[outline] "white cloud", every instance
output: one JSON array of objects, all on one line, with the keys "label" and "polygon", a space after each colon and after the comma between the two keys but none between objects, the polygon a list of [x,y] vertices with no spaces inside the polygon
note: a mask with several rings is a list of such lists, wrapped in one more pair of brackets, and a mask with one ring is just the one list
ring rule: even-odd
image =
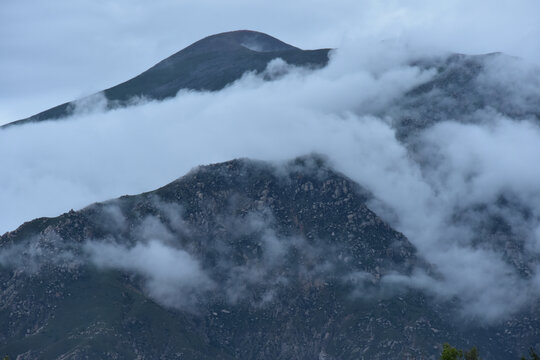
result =
[{"label": "white cloud", "polygon": [[[384,152],[401,151],[395,162],[407,154],[398,144],[382,145],[393,137],[393,132],[388,126],[373,118],[359,118],[353,114],[361,103],[372,108],[385,103],[431,75],[410,67],[392,68],[376,76],[361,68],[352,71],[350,63],[356,61],[361,54],[353,53],[348,63],[336,56],[336,62],[344,71],[336,65],[314,73],[293,70],[279,81],[267,82],[249,73],[240,81],[218,93],[182,92],[177,98],[163,102],[151,102],[129,108],[80,114],[66,121],[37,123],[29,126],[12,127],[0,132],[0,150],[2,167],[7,170],[0,180],[2,194],[0,231],[11,230],[24,221],[39,216],[52,216],[72,208],[80,208],[92,202],[115,197],[128,193],[138,193],[156,188],[179,177],[197,165],[247,156],[271,160],[281,160],[311,152],[338,149],[347,157],[351,150],[369,155],[371,146]],[[363,160],[369,167],[370,157]]]},{"label": "white cloud", "polygon": [[[272,82],[266,82],[251,73],[219,93],[199,93],[184,91],[176,98],[162,102],[148,102],[125,109],[79,113],[68,121],[39,123],[0,131],[0,231],[12,230],[22,222],[40,216],[51,216],[101,200],[154,189],[182,175],[197,165],[245,157],[279,161],[314,152],[324,153],[335,167],[374,193],[376,199],[371,205],[384,217],[388,208],[393,214],[386,217],[417,246],[421,255],[434,263],[442,278],[436,281],[424,276],[407,279],[444,296],[458,296],[467,310],[490,320],[514,311],[539,290],[538,280],[521,280],[514,268],[504,261],[504,254],[485,246],[473,246],[478,225],[484,217],[467,211],[468,221],[457,222],[453,220],[457,210],[479,205],[491,207],[502,193],[511,193],[532,215],[523,229],[529,249],[536,248],[540,206],[536,160],[540,154],[540,131],[537,124],[507,118],[487,108],[475,114],[478,124],[468,125],[447,121],[425,131],[415,149],[396,140],[391,118],[378,117],[392,101],[414,86],[429,79],[434,73],[406,65],[407,60],[433,52],[411,48],[416,41],[424,48],[438,47],[477,52],[504,50],[535,60],[539,58],[536,43],[514,41],[526,30],[536,35],[538,21],[532,23],[526,9],[534,9],[537,5],[522,0],[515,6],[521,18],[512,19],[506,27],[512,30],[507,38],[494,31],[499,20],[506,18],[507,3],[492,13],[482,12],[488,2],[432,5],[419,1],[408,7],[389,1],[351,7],[351,17],[345,16],[335,32],[329,29],[343,14],[343,8],[329,11],[327,27],[306,40],[308,44],[318,44],[324,40],[340,47],[327,68],[313,73],[291,68],[287,74]],[[511,103],[526,107],[539,93],[539,74],[529,65],[517,70],[504,62],[493,64],[488,70],[485,85],[497,80],[513,90]],[[140,62],[155,62],[164,56],[158,45],[147,47],[152,40],[144,37],[125,46],[135,54],[145,50],[151,55],[141,55]],[[14,50],[17,56],[2,59],[5,65],[30,56],[5,39],[2,48]],[[357,28],[351,27],[353,16],[367,10],[360,18],[383,13]],[[135,23],[147,19],[144,4],[134,5]],[[25,84],[18,86],[12,77],[14,96],[5,98],[17,99],[29,89]],[[74,60],[91,56],[73,44]],[[322,17],[324,7],[306,13],[309,20]],[[115,83],[125,79],[136,66],[130,64]],[[166,250],[155,243],[149,250],[159,255]],[[75,74],[77,70],[67,68],[65,76],[53,71],[51,75],[62,77]],[[528,288],[523,299],[515,299],[512,293]],[[466,291],[472,288],[482,290],[482,295],[471,297]],[[59,26],[44,35],[56,37],[63,28]],[[88,85],[88,93],[104,86],[95,82]],[[113,19],[121,4],[106,10]],[[143,248],[123,249],[135,257]],[[99,63],[89,73],[94,77],[104,65]],[[174,31],[160,40],[170,45]],[[203,28],[196,28],[181,40],[198,33]],[[471,34],[466,32],[481,25],[487,26]],[[16,5],[10,5],[7,12],[21,10]],[[281,20],[292,22],[294,13]],[[90,78],[86,75],[75,79],[84,82]],[[274,61],[281,74],[284,65]],[[157,225],[151,234],[158,237],[159,229]],[[525,27],[511,27],[522,20]],[[282,34],[292,34],[293,25]],[[399,40],[379,42],[388,37]],[[171,19],[165,16],[163,26]],[[144,271],[134,265],[133,271]],[[177,49],[166,48],[167,54]],[[479,14],[487,15],[479,22]]]},{"label": "white cloud", "polygon": [[158,299],[161,303],[167,306],[193,310],[201,295],[215,287],[214,283],[202,269],[199,261],[183,250],[169,246],[158,240],[152,240],[139,243],[130,248],[115,243],[97,242],[87,242],[83,249],[89,254],[91,262],[100,268],[121,270],[142,276],[145,280],[145,287],[151,297]]}]

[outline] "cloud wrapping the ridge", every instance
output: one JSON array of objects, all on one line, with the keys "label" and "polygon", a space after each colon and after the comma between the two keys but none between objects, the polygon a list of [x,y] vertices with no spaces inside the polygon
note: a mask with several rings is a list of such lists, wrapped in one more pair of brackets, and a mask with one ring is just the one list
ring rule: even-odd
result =
[{"label": "cloud wrapping the ridge", "polygon": [[139,106],[113,110],[105,113],[87,111],[66,121],[37,123],[30,126],[12,127],[0,132],[0,149],[2,168],[9,169],[0,180],[3,201],[0,205],[0,232],[11,230],[24,221],[41,216],[53,216],[71,208],[79,208],[92,202],[115,197],[128,193],[138,193],[154,189],[182,175],[197,165],[243,157],[282,160],[314,151],[324,152],[324,147],[342,147],[341,141],[352,144],[364,137],[375,137],[362,145],[367,150],[371,145],[389,151],[383,141],[378,141],[377,136],[392,138],[392,130],[372,118],[361,119],[352,114],[362,103],[368,106],[383,105],[412,86],[428,79],[432,72],[423,72],[413,67],[396,67],[375,74],[361,68],[351,69],[356,61],[362,58],[361,50],[352,49],[344,60],[335,55],[336,65],[308,75],[303,71],[295,71],[293,67],[288,76],[273,82],[265,82],[259,77],[250,74],[219,93],[201,93],[182,91],[177,98],[161,102],[144,102]]},{"label": "cloud wrapping the ridge", "polygon": [[[415,86],[433,78],[435,72],[407,65],[409,60],[427,54],[389,43],[379,43],[366,47],[353,41],[334,52],[328,68],[312,72],[290,67],[288,72],[271,82],[264,82],[264,75],[249,74],[220,92],[204,93],[181,91],[176,98],[160,102],[151,101],[127,108],[107,112],[85,111],[65,121],[40,123],[0,130],[0,166],[6,170],[0,180],[0,231],[11,230],[24,221],[39,216],[50,216],[100,200],[154,189],[184,174],[194,166],[244,157],[281,162],[313,151],[326,155],[331,164],[374,194],[373,209],[406,235],[419,250],[420,255],[433,264],[439,276],[436,280],[423,274],[407,278],[396,276],[394,280],[429,291],[446,299],[456,297],[463,303],[464,314],[472,314],[486,320],[495,320],[512,313],[539,294],[537,258],[531,257],[530,278],[523,278],[507,260],[504,253],[489,246],[491,238],[476,244],[477,227],[487,216],[470,210],[476,206],[498,209],[517,216],[513,224],[520,224],[518,211],[495,204],[502,194],[512,194],[530,213],[521,239],[529,249],[539,249],[540,193],[536,160],[540,154],[540,129],[531,119],[512,119],[485,108],[475,114],[478,124],[462,124],[455,118],[422,131],[414,147],[396,140],[391,118],[384,115],[385,108]],[[181,250],[172,250],[153,242],[127,249],[109,244],[102,249],[118,256],[123,269],[148,275],[150,292],[159,292],[161,282],[178,281],[190,289],[189,273],[201,278],[196,262]],[[177,278],[161,278],[165,270],[158,268],[155,273],[145,261],[134,261],[145,251],[163,258],[166,266],[180,266]],[[538,73],[532,70],[526,84],[513,90],[515,98],[534,98],[538,93]],[[486,74],[489,80],[512,64],[503,62]],[[469,218],[465,222],[454,219],[464,210]],[[283,63],[273,62],[269,71],[279,68],[282,75]],[[173,264],[172,255],[184,260],[185,264]],[[498,80],[511,84],[516,78]],[[154,233],[160,229],[146,224]],[[104,260],[103,266],[113,266]]]}]

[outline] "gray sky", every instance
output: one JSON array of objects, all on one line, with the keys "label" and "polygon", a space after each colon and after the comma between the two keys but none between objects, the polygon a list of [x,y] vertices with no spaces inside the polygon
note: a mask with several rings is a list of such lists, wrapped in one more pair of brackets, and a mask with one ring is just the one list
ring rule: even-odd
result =
[{"label": "gray sky", "polygon": [[419,46],[437,47],[445,50],[475,53],[502,51],[540,63],[540,23],[536,17],[540,12],[540,2],[533,0],[468,1],[464,0],[447,1],[413,0],[409,1],[373,0],[338,0],[334,1],[304,0],[287,1],[233,0],[227,2],[212,0],[185,1],[159,0],[154,1],[130,0],[97,1],[89,0],[64,0],[44,1],[22,0],[2,0],[0,6],[0,124],[26,117],[53,106],[94,92],[116,84],[136,75],[166,57],[205,36],[220,32],[241,29],[262,31],[303,48],[337,47],[352,39],[371,41],[390,40],[410,43]]}]

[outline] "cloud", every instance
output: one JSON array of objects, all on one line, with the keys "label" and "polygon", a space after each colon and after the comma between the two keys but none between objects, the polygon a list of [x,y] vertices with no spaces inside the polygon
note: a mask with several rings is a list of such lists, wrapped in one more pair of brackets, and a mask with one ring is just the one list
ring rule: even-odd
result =
[{"label": "cloud", "polygon": [[[221,230],[197,228],[183,218],[183,208],[154,197],[144,203],[145,211],[129,209],[129,214],[123,214],[121,200],[85,209],[83,222],[92,225],[81,232],[100,233],[102,238],[88,238],[73,242],[73,234],[63,237],[49,228],[42,233],[19,243],[5,246],[0,251],[0,265],[32,277],[54,275],[58,269],[72,271],[76,275],[82,268],[95,267],[102,271],[111,270],[123,272],[151,298],[163,306],[197,313],[203,307],[216,302],[234,305],[240,304],[258,307],[267,306],[289,286],[300,286],[304,289],[325,286],[330,282],[342,284],[351,289],[351,294],[360,297],[379,297],[383,291],[377,289],[380,270],[388,272],[392,265],[385,269],[375,268],[376,274],[356,271],[349,257],[342,255],[348,251],[339,244],[316,238],[309,240],[301,236],[279,236],[271,209],[263,208],[235,216],[219,212],[206,221],[217,221]],[[361,275],[369,282],[369,290],[360,279]],[[171,218],[181,219],[180,224],[171,224]]]},{"label": "cloud", "polygon": [[76,116],[78,115],[82,115],[94,112],[102,112],[107,110],[108,101],[102,91],[97,93],[74,101],[68,107],[68,112]]},{"label": "cloud", "polygon": [[[420,256],[433,265],[435,276],[418,273],[411,277],[388,276],[388,281],[400,281],[445,299],[457,298],[463,306],[462,312],[490,321],[500,319],[519,310],[539,293],[537,258],[540,202],[535,163],[540,151],[540,132],[534,116],[509,115],[480,106],[471,117],[445,119],[440,123],[419,131],[413,142],[397,140],[392,118],[399,110],[392,107],[412,88],[433,78],[437,71],[409,65],[412,60],[434,53],[388,42],[360,42],[350,41],[333,53],[329,66],[322,70],[308,71],[287,66],[278,60],[272,63],[266,74],[280,73],[271,83],[251,73],[218,93],[182,92],[175,98],[161,102],[147,101],[129,108],[78,113],[67,121],[49,122],[0,130],[0,165],[4,172],[0,180],[0,229],[7,231],[34,217],[56,215],[71,208],[79,208],[92,202],[155,189],[184,174],[197,165],[247,157],[278,162],[314,152],[324,154],[333,166],[369,190],[374,196],[370,206],[406,236],[418,248]],[[532,109],[538,94],[539,77],[533,66],[504,60],[490,64],[475,85],[478,91],[488,91],[494,81],[511,90],[509,105]],[[198,269],[187,256],[168,242],[162,221],[148,219],[143,234],[147,239],[158,238],[162,242],[129,248],[107,247],[111,252],[122,251],[130,259],[146,249],[160,255],[167,249],[185,259],[189,269]],[[235,271],[235,278],[247,283],[267,277],[269,283],[280,284],[281,278],[263,269],[239,266]],[[279,253],[283,244],[269,235],[267,246],[268,254]],[[134,265],[128,270],[144,274],[146,267]],[[404,109],[420,118],[423,109]],[[508,230],[489,230],[508,223]],[[157,276],[148,272],[149,284]]]},{"label": "cloud", "polygon": [[200,298],[204,293],[213,289],[216,285],[203,270],[198,260],[194,258],[186,251],[169,246],[157,240],[151,240],[145,243],[139,243],[132,247],[109,242],[87,242],[84,246],[84,251],[89,254],[91,262],[102,269],[117,269],[144,277],[144,286],[149,295],[165,306],[191,310],[200,302]]},{"label": "cloud", "polygon": [[[392,68],[375,75],[364,69],[348,69],[362,54],[355,50],[346,61],[335,56],[336,65],[325,70],[308,73],[291,68],[288,74],[278,81],[268,82],[252,74],[248,74],[238,82],[218,93],[183,92],[175,99],[163,102],[151,102],[128,108],[112,110],[106,113],[94,112],[76,115],[68,121],[39,123],[0,131],[0,152],[3,169],[10,169],[0,181],[3,196],[0,231],[10,230],[26,220],[40,216],[51,216],[72,208],[79,208],[92,202],[115,197],[128,193],[138,193],[154,189],[182,175],[197,165],[246,156],[265,159],[287,159],[317,150],[340,146],[341,135],[346,143],[353,144],[370,132],[383,132],[385,137],[392,138],[392,130],[375,119],[359,118],[352,114],[360,104],[383,105],[412,86],[428,78],[432,74],[413,67]],[[365,151],[372,145],[384,149],[382,143],[370,140],[363,145]]]}]

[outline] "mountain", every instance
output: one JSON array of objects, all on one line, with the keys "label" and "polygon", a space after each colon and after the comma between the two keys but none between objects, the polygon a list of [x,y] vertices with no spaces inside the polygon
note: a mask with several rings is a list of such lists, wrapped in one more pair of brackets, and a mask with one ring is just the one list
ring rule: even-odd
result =
[{"label": "mountain", "polygon": [[[503,267],[501,283],[489,284],[495,305],[517,299],[498,320],[485,320],[480,313],[489,312],[490,300],[474,308],[477,318],[463,319],[466,299],[486,298],[473,285],[465,290],[467,296],[442,294],[447,290],[412,281],[428,277],[444,284],[445,276],[425,253],[422,258],[408,239],[369,208],[371,204],[382,204],[367,191],[333,168],[320,156],[306,156],[281,165],[243,159],[199,167],[183,177],[155,191],[99,203],[52,218],[37,218],[0,237],[0,352],[18,359],[142,358],[223,359],[402,359],[437,359],[444,341],[461,348],[479,347],[482,358],[498,360],[519,358],[540,339],[540,305],[534,289],[540,256],[534,244],[538,231],[539,210],[533,175],[516,168],[534,185],[511,178],[502,186],[489,189],[489,182],[480,183],[485,195],[473,197],[476,176],[482,175],[482,158],[471,157],[464,151],[465,170],[453,166],[451,153],[437,147],[446,135],[428,138],[438,123],[485,125],[491,132],[501,118],[515,125],[526,121],[533,127],[540,118],[540,97],[534,82],[539,69],[523,70],[514,58],[497,53],[474,56],[455,54],[419,59],[408,64],[433,73],[431,77],[369,114],[386,120],[426,186],[434,190],[433,204],[446,201],[440,227],[425,232],[442,243],[463,245],[459,256],[467,257],[468,252],[491,256]],[[108,108],[130,105],[133,98],[166,99],[182,89],[218,91],[248,71],[263,72],[269,61],[278,57],[298,66],[323,67],[328,61],[328,49],[304,51],[262,33],[239,31],[210,36],[184,49],[131,80],[102,92]],[[76,108],[79,99],[9,125],[66,117]],[[454,176],[464,175],[464,190],[453,187]],[[488,175],[490,182],[502,174],[496,163]],[[451,137],[454,152],[463,143]],[[480,283],[492,267],[479,271]],[[448,257],[460,267],[455,253]]]},{"label": "mountain", "polygon": [[[477,112],[482,111],[491,111],[515,119],[533,119],[540,122],[540,94],[534,92],[526,81],[528,77],[539,76],[540,68],[535,68],[533,74],[526,74],[523,68],[522,60],[500,53],[491,53],[480,55],[453,54],[431,58],[418,59],[410,64],[425,70],[431,69],[435,70],[435,74],[430,80],[419,85],[410,90],[402,97],[397,100],[385,114],[393,117],[398,136],[403,140],[414,136],[421,130],[439,122],[450,120],[472,123],[481,123],[485,120]],[[508,87],[508,82],[500,78],[502,71],[507,77],[513,79],[512,87]]]},{"label": "mountain", "polygon": [[[262,72],[271,60],[280,58],[292,65],[303,66],[318,68],[327,65],[329,49],[311,50],[302,50],[263,33],[244,30],[218,34],[204,38],[165,59],[139,75],[125,82],[102,91],[107,101],[107,107],[112,108],[129,105],[132,99],[143,98],[160,100],[173,97],[182,89],[213,91],[219,90],[238,79],[247,71]],[[1,127],[7,127],[12,125],[67,117],[72,113],[77,102],[71,101],[41,112],[28,118],[12,122]],[[77,101],[91,101],[93,95]]]},{"label": "mountain", "polygon": [[0,237],[0,280],[0,351],[18,359],[151,358],[174,359],[314,359],[341,359],[436,358],[444,341],[466,346],[478,345],[490,359],[507,359],[515,356],[540,335],[539,327],[517,331],[517,326],[537,326],[539,321],[530,318],[496,328],[474,328],[472,334],[451,319],[451,304],[441,306],[419,293],[383,279],[390,274],[410,274],[416,268],[430,272],[430,266],[417,258],[414,248],[404,236],[391,228],[365,205],[371,195],[349,179],[333,170],[319,156],[309,156],[279,165],[243,159],[198,168],[170,184],[151,192],[95,204],[76,212],[72,211],[55,218],[36,219]]},{"label": "mountain", "polygon": [[[302,50],[263,33],[245,30],[212,35],[196,42],[160,62],[134,78],[90,96],[56,106],[25,119],[14,121],[0,127],[4,128],[17,124],[63,118],[71,115],[78,105],[102,100],[108,109],[126,106],[141,98],[159,100],[174,97],[181,89],[201,91],[217,91],[237,80],[247,71],[262,72],[271,60],[280,58],[290,64],[307,67],[318,68],[326,66],[330,49]],[[446,55],[421,58],[411,61],[409,65],[436,72],[431,79],[416,86],[384,108],[380,116],[391,116],[399,138],[406,141],[435,123],[450,119],[473,123],[483,122],[476,113],[480,110],[490,110],[514,118],[533,118],[540,122],[540,107],[539,96],[531,96],[531,90],[525,81],[528,77],[540,74],[540,68],[532,75],[520,73],[520,60],[501,53],[470,55],[450,53]],[[505,81],[501,81],[495,76],[501,71],[507,71],[513,67],[516,82],[510,88]],[[514,63],[510,67],[505,64]]]},{"label": "mountain", "polygon": [[[358,341],[373,348],[367,354],[380,352],[386,345],[360,335],[365,329],[347,329],[356,320],[363,319],[370,332],[380,334],[391,325],[376,319],[397,300],[355,299],[355,287],[367,282],[364,291],[376,291],[376,278],[391,270],[408,272],[416,261],[413,248],[401,234],[394,231],[365,206],[368,195],[353,182],[329,169],[320,159],[308,157],[281,167],[259,162],[240,160],[198,168],[179,180],[152,192],[93,205],[78,212],[70,212],[55,218],[36,219],[1,237],[0,244],[10,266],[1,271],[2,285],[0,317],[2,352],[28,359],[49,358],[78,359],[87,356],[102,358],[233,358],[312,358],[326,352],[335,355],[361,352]],[[201,266],[200,271],[170,283],[150,270],[134,276],[124,269],[99,265],[109,254],[100,260],[88,258],[88,249],[106,246],[125,247],[126,254],[140,245],[151,246],[155,241],[178,251],[184,251]],[[417,335],[411,333],[399,337],[384,353],[408,353],[407,343]],[[405,322],[412,326],[421,314],[417,311]],[[152,266],[161,266],[157,257]],[[178,270],[173,266],[163,272]]]}]

